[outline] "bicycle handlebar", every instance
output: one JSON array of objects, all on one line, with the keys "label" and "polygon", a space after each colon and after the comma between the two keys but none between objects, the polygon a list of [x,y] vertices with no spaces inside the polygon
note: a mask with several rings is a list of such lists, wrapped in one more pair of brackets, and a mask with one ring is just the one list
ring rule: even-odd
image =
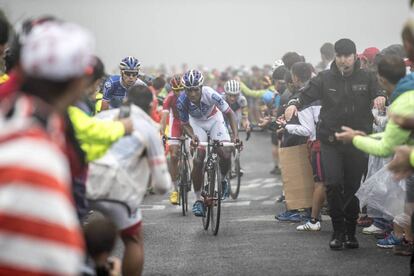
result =
[{"label": "bicycle handlebar", "polygon": [[[218,146],[223,147],[236,147],[237,145],[235,143],[231,142],[220,142],[219,141]],[[198,146],[208,146],[209,144],[208,142],[200,142],[199,141]],[[210,146],[211,145],[215,144],[214,143],[210,143]]]},{"label": "bicycle handlebar", "polygon": [[190,140],[190,137],[185,137],[185,136],[183,137],[165,137],[166,140],[181,141]]}]

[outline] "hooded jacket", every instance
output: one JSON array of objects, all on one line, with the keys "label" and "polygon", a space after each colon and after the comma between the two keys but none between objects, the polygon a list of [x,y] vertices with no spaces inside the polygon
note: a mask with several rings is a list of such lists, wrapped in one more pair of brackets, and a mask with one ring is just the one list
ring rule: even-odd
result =
[{"label": "hooded jacket", "polygon": [[372,73],[360,68],[360,63],[358,59],[354,65],[354,70],[350,76],[343,76],[334,62],[331,65],[330,69],[319,73],[316,77],[310,80],[309,84],[299,96],[296,103],[299,108],[306,106],[317,100],[321,100],[321,105],[320,118],[317,130],[317,138],[326,143],[335,143],[335,132],[339,132],[342,126],[347,126],[357,130],[361,130],[367,133],[372,133],[373,116],[371,112],[372,106],[372,102],[377,96],[386,96],[379,88],[376,76]]},{"label": "hooded jacket", "polygon": [[[413,145],[414,141],[411,137],[411,132],[413,131],[403,129],[390,119],[383,133],[376,134],[375,137],[367,136],[356,136],[352,141],[355,147],[367,153],[377,156],[386,157],[392,155],[395,147],[401,145],[408,144]],[[414,112],[414,77],[412,73],[400,80],[391,96],[391,100],[392,102],[389,108],[389,112],[401,116],[411,116]],[[374,138],[378,136],[382,137],[379,140]]]}]

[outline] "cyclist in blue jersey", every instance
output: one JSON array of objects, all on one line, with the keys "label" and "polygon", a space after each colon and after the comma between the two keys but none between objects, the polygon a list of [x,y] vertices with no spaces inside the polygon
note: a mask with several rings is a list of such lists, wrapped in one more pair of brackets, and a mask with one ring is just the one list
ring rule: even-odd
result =
[{"label": "cyclist in blue jersey", "polygon": [[[183,75],[182,79],[182,83],[185,93],[181,94],[177,101],[177,107],[182,125],[184,131],[191,137],[193,146],[197,146],[199,142],[207,142],[207,134],[209,134],[212,140],[226,141],[230,141],[230,136],[226,127],[223,115],[224,114],[229,121],[233,134],[233,142],[239,143],[237,123],[234,113],[227,103],[220,94],[210,87],[203,86],[203,75],[198,70],[190,70]],[[192,178],[194,185],[194,190],[196,197],[196,201],[193,207],[193,213],[197,216],[205,216],[205,207],[201,197],[201,192],[203,177],[203,167],[205,155],[205,148],[198,147],[196,156],[194,159],[194,166],[192,172]],[[230,167],[231,148],[221,148],[219,152],[220,158],[220,171],[224,179]],[[228,197],[229,191],[227,182],[223,179],[223,195]]]},{"label": "cyclist in blue jersey", "polygon": [[128,56],[121,60],[119,67],[120,67],[120,75],[114,75],[109,77],[105,82],[103,92],[103,97],[101,110],[104,110],[112,108],[119,108],[127,95],[127,89],[134,85],[145,85],[145,83],[138,78],[139,71],[141,63],[138,59],[132,56]]}]

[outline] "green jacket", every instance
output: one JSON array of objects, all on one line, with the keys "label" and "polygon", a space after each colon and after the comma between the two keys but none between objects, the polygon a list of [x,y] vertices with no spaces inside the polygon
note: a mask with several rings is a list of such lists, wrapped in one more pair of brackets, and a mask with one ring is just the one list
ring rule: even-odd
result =
[{"label": "green jacket", "polygon": [[[386,126],[384,132],[380,134],[380,139],[376,139],[378,134],[367,136],[356,136],[353,140],[353,145],[360,150],[372,155],[383,157],[386,157],[392,155],[396,146],[407,144],[410,145],[414,145],[414,141],[411,137],[411,131],[402,129],[390,119]],[[413,115],[414,111],[414,91],[409,91],[398,97],[390,106],[388,110],[391,113],[403,116]]]},{"label": "green jacket", "polygon": [[257,90],[253,90],[248,87],[247,86],[247,85],[242,82],[240,82],[240,88],[242,93],[246,96],[247,96],[255,98],[259,98],[263,96],[267,91],[272,90],[270,91],[275,91],[275,89],[273,85],[266,89]]},{"label": "green jacket", "polygon": [[87,161],[88,162],[98,159],[104,155],[111,145],[125,135],[125,129],[122,123],[118,121],[104,121],[91,117],[79,108],[71,105],[68,109],[68,113],[74,128],[76,137],[80,143],[82,150],[85,152]]}]

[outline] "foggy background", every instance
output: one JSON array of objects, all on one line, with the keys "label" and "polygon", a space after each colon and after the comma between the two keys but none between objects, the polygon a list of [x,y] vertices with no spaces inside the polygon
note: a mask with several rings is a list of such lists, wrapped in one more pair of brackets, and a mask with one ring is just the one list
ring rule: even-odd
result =
[{"label": "foggy background", "polygon": [[201,64],[209,68],[217,68],[222,69],[227,66],[256,65],[271,64],[288,51],[297,51],[306,57],[308,61],[314,64],[320,60],[319,48],[325,42],[335,42],[338,38],[347,37],[353,39],[357,45],[358,53],[368,47],[375,46],[381,49],[391,44],[401,43],[400,35],[403,24],[408,16],[409,5],[407,0],[213,0],[121,0],[117,1],[101,0],[0,0],[0,6],[13,24],[29,17],[50,14],[63,19],[76,22],[86,27],[94,33],[97,43],[97,53],[105,62],[108,72],[115,70],[121,58],[128,55],[134,55],[146,66],[156,66],[160,64],[180,66],[183,62],[193,66]]}]

